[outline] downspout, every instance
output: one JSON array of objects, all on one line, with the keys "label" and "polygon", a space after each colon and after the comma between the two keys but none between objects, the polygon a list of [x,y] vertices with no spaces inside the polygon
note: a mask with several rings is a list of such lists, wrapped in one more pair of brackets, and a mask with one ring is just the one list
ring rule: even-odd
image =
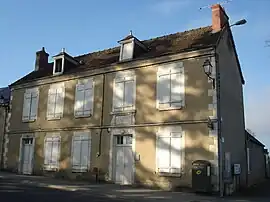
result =
[{"label": "downspout", "polygon": [[101,110],[100,125],[99,139],[99,143],[98,148],[97,158],[100,157],[102,149],[102,136],[103,126],[103,122],[104,114],[103,116],[104,110],[104,103],[105,87],[105,74],[103,74],[102,77],[103,77],[102,80],[103,80],[102,85],[102,97]]},{"label": "downspout", "polygon": [[215,53],[216,71],[216,83],[217,101],[217,119],[218,129],[217,133],[218,137],[218,155],[219,181],[219,189],[220,197],[222,197],[224,196],[224,192],[223,173],[223,158],[222,143],[221,124],[221,119],[220,100],[220,79],[219,60],[219,56],[217,53],[216,49],[217,45],[216,45],[215,49]]}]

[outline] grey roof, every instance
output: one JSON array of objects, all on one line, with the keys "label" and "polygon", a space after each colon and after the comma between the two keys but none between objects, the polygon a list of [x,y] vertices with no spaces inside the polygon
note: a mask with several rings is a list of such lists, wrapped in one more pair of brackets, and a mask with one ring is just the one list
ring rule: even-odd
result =
[{"label": "grey roof", "polygon": [[5,88],[0,88],[0,98],[4,98],[4,103],[1,104],[4,104],[9,103],[10,99],[10,91],[9,87],[3,87]]}]

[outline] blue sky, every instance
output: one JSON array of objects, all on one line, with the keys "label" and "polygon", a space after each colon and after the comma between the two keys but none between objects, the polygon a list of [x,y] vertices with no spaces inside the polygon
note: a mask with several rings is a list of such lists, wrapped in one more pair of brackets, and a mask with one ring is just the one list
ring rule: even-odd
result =
[{"label": "blue sky", "polygon": [[[211,24],[211,10],[207,8],[199,10],[200,7],[219,2],[215,0],[141,0],[131,1],[119,0],[115,1],[105,0],[94,1],[88,0],[67,1],[62,0],[30,1],[9,0],[1,3],[0,14],[0,52],[1,66],[0,87],[6,86],[34,69],[35,52],[44,46],[51,56],[58,53],[64,47],[72,55],[78,55],[115,46],[118,40],[127,35],[130,29],[140,39],[146,39]],[[265,40],[270,39],[270,0],[233,0],[224,6],[232,23],[244,17],[248,22],[245,26],[234,27],[233,31],[238,53],[246,83],[244,87],[246,126],[255,132],[256,136],[270,148],[270,129],[269,124],[270,104],[270,48],[265,48]]]}]

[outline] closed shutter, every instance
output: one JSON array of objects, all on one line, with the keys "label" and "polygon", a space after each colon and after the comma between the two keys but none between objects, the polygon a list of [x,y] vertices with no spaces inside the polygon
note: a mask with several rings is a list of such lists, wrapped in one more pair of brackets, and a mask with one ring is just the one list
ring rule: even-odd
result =
[{"label": "closed shutter", "polygon": [[58,167],[59,155],[60,146],[60,142],[59,138],[53,138],[52,150],[51,159],[51,163],[50,163],[53,168],[57,168]]},{"label": "closed shutter", "polygon": [[123,109],[124,95],[124,83],[125,82],[121,81],[122,82],[116,81],[114,87],[114,102],[113,100],[114,110],[117,111],[121,111]]},{"label": "closed shutter", "polygon": [[171,69],[171,107],[179,107],[184,106],[184,71],[182,67],[179,67]]},{"label": "closed shutter", "polygon": [[86,84],[85,83],[84,105],[84,114],[85,116],[89,115],[93,113],[92,110],[93,112],[93,98],[94,100],[93,95],[94,97],[93,92],[93,82],[92,80],[88,80]]},{"label": "closed shutter", "polygon": [[134,87],[134,80],[129,80],[125,82],[125,86],[123,87],[125,87],[124,91],[125,99],[125,106],[124,104],[125,108],[126,108],[131,110],[135,103],[134,90],[135,90]]},{"label": "closed shutter", "polygon": [[44,147],[45,145],[44,158],[44,164],[46,165],[50,165],[51,159],[51,154],[53,145],[52,138],[47,138],[45,139],[45,143]]},{"label": "closed shutter", "polygon": [[77,84],[76,87],[75,100],[74,113],[75,117],[83,115],[84,101],[84,85],[82,84]]},{"label": "closed shutter", "polygon": [[122,60],[129,59],[131,59],[133,55],[133,43],[125,43],[124,45],[123,43],[122,56]]},{"label": "closed shutter", "polygon": [[80,160],[81,154],[80,156],[81,151],[80,153],[81,147],[81,141],[80,136],[74,136],[73,139],[73,147],[72,162],[73,169],[80,169]]},{"label": "closed shutter", "polygon": [[81,169],[83,170],[87,170],[88,168],[89,157],[91,156],[89,156],[90,142],[88,136],[82,138],[81,147]]},{"label": "closed shutter", "polygon": [[30,117],[29,117],[31,105],[31,93],[24,93],[24,98],[23,109],[23,113],[22,120],[24,121],[28,121]]},{"label": "closed shutter", "polygon": [[170,106],[170,75],[168,74],[159,74],[158,76],[157,91],[158,107],[165,108]]},{"label": "closed shutter", "polygon": [[35,120],[37,119],[38,103],[38,95],[39,95],[38,91],[34,91],[36,92],[32,92],[31,95],[32,96],[31,103],[30,118],[30,120]]},{"label": "closed shutter", "polygon": [[49,89],[48,95],[47,108],[47,118],[54,118],[55,113],[56,97],[57,93],[56,89]]},{"label": "closed shutter", "polygon": [[158,172],[169,172],[170,164],[170,137],[158,137],[157,148],[157,162]]},{"label": "closed shutter", "polygon": [[62,117],[63,113],[64,105],[64,88],[58,88],[57,90],[55,110],[55,118],[59,118]]},{"label": "closed shutter", "polygon": [[181,158],[181,149],[182,145],[181,140],[181,133],[171,133],[171,147],[170,151],[171,155],[171,173],[180,173],[182,165]]}]

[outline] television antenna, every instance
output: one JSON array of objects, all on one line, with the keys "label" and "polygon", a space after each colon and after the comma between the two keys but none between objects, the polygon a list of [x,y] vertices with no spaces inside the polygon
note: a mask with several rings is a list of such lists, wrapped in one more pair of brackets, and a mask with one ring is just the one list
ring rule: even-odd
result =
[{"label": "television antenna", "polygon": [[[224,0],[226,1],[218,2],[215,4],[223,5],[227,4],[233,1],[231,0]],[[208,4],[210,5],[203,6],[198,9],[201,10],[207,8],[212,8],[210,7],[214,4]]]}]

